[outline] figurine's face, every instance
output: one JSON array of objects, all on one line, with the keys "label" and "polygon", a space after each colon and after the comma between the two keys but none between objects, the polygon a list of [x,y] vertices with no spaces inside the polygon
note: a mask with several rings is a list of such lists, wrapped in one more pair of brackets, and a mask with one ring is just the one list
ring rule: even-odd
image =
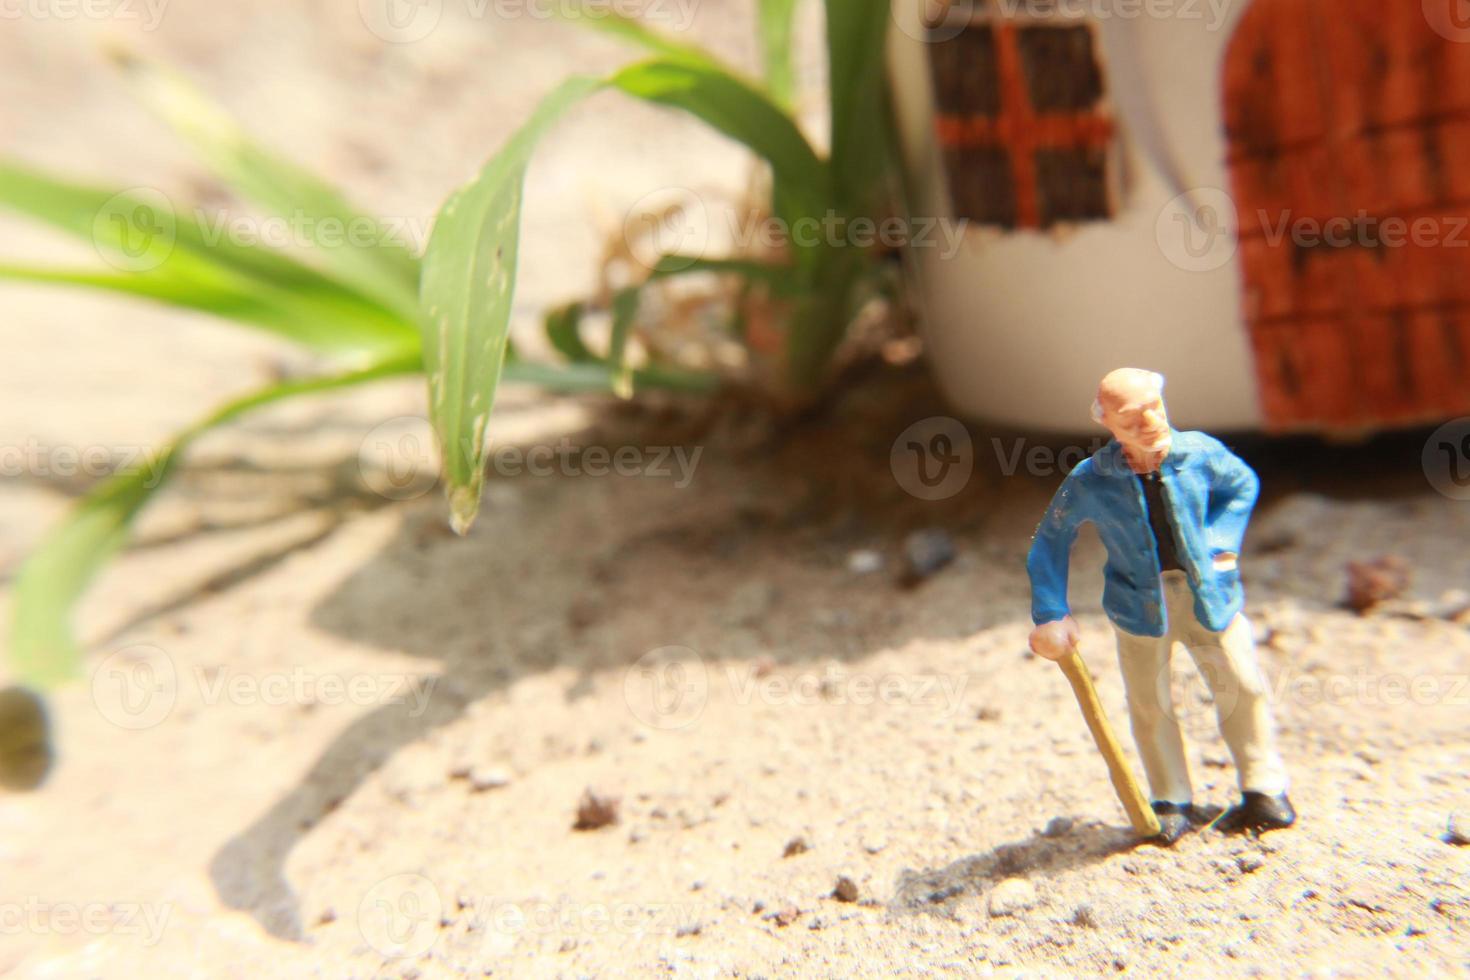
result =
[{"label": "figurine's face", "polygon": [[1105,393],[1098,398],[1102,409],[1102,422],[1119,442],[1129,449],[1144,453],[1160,452],[1167,448],[1170,438],[1170,428],[1164,403],[1160,393],[1147,385],[1130,390]]}]

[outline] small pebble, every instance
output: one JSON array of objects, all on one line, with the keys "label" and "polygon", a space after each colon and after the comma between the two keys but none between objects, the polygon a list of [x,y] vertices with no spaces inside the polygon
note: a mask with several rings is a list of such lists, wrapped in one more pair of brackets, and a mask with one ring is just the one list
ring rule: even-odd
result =
[{"label": "small pebble", "polygon": [[903,544],[904,565],[900,578],[901,584],[913,586],[934,575],[952,562],[957,554],[950,534],[941,529],[928,529],[914,532],[906,537]]},{"label": "small pebble", "polygon": [[811,848],[804,837],[798,836],[788,841],[783,851],[783,858],[789,858],[807,852]]},{"label": "small pebble", "polygon": [[499,769],[477,767],[471,771],[468,777],[471,790],[477,793],[502,788],[509,785],[512,781],[511,777],[506,771]]},{"label": "small pebble", "polygon": [[1364,614],[1380,603],[1397,598],[1407,590],[1412,577],[1412,570],[1408,561],[1401,556],[1389,555],[1362,562],[1352,561],[1347,564],[1347,594],[1344,602],[1347,607],[1360,614]]},{"label": "small pebble", "polygon": [[852,552],[847,558],[847,568],[850,573],[856,575],[866,575],[876,573],[882,570],[883,564],[883,557],[878,551],[870,549],[863,549]]},{"label": "small pebble", "polygon": [[573,826],[573,830],[584,831],[599,829],[618,822],[620,801],[617,797],[601,794],[589,787],[578,802],[576,820]]},{"label": "small pebble", "polygon": [[924,898],[931,904],[940,904],[964,892],[964,885],[956,883],[942,885],[930,891]]},{"label": "small pebble", "polygon": [[1008,878],[998,883],[991,891],[988,902],[989,914],[993,917],[1012,916],[1036,905],[1039,899],[1035,888],[1028,880],[1021,878]]},{"label": "small pebble", "polygon": [[788,926],[795,922],[801,915],[801,910],[793,906],[788,906],[764,916],[769,920],[774,921],[777,926],[783,928]]},{"label": "small pebble", "polygon": [[838,876],[832,897],[841,902],[849,903],[856,902],[860,896],[859,888],[854,880],[847,876]]},{"label": "small pebble", "polygon": [[1264,860],[1259,854],[1252,852],[1248,852],[1237,856],[1237,865],[1243,873],[1251,873],[1261,868],[1264,864]]},{"label": "small pebble", "polygon": [[1455,813],[1450,816],[1444,840],[1448,843],[1458,846],[1465,846],[1470,845],[1470,817],[1463,813]]},{"label": "small pebble", "polygon": [[1066,834],[1073,828],[1073,820],[1069,817],[1057,816],[1050,819],[1042,832],[1042,836],[1049,838],[1056,838]]}]

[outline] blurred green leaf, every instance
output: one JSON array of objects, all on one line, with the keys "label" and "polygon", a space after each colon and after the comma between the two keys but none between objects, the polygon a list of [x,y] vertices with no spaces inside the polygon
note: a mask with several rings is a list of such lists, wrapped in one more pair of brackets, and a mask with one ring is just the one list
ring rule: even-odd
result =
[{"label": "blurred green leaf", "polygon": [[794,104],[795,78],[793,59],[794,16],[799,0],[759,0],[758,25],[763,61],[765,83],[774,100],[784,107],[790,108]]},{"label": "blurred green leaf", "polygon": [[381,308],[347,298],[334,290],[318,291],[306,283],[284,289],[232,275],[226,270],[194,270],[188,275],[180,274],[172,260],[157,269],[136,273],[114,273],[70,269],[20,266],[0,263],[0,279],[82,287],[125,294],[213,315],[235,322],[251,324],[322,353],[333,355],[373,356],[416,349],[419,339],[403,323]]},{"label": "blurred green leaf", "polygon": [[631,399],[634,390],[632,373],[627,362],[627,345],[639,309],[641,287],[630,287],[615,292],[612,302],[612,324],[610,335],[608,363],[613,375],[613,389],[618,398]]},{"label": "blurred green leaf", "polygon": [[334,354],[402,350],[419,344],[416,328],[373,301],[285,255],[263,247],[238,245],[225,235],[214,236],[195,216],[180,218],[161,192],[115,192],[61,181],[0,160],[0,204],[88,242],[114,268],[98,271],[0,263],[0,277],[36,282],[81,286],[131,294],[260,326],[319,351]]},{"label": "blurred green leaf", "polygon": [[798,391],[808,391],[817,385],[834,352],[844,337],[854,314],[853,299],[856,287],[871,267],[871,259],[857,248],[839,246],[821,249],[819,260],[812,268],[810,286],[798,293],[787,339],[787,359],[792,382]]},{"label": "blurred green leaf", "polygon": [[125,51],[114,51],[114,59],[147,105],[192,144],[219,178],[245,198],[298,227],[320,251],[328,268],[347,282],[411,322],[416,311],[419,264],[410,247],[384,221],[355,209],[337,188],[253,142],[227,113],[208,99],[182,75],[170,69],[140,59]]},{"label": "blurred green leaf", "polygon": [[702,47],[681,42],[637,19],[614,13],[603,4],[591,6],[575,2],[567,5],[558,5],[558,11],[565,20],[637,45],[668,60],[685,61],[736,74],[736,70]]},{"label": "blurred green leaf", "polygon": [[325,276],[288,256],[265,247],[240,245],[233,237],[201,225],[197,217],[182,221],[172,203],[159,189],[145,188],[118,191],[61,180],[26,168],[14,162],[0,159],[0,205],[52,226],[94,246],[106,260],[135,268],[160,263],[179,248],[237,270],[284,284],[307,282],[332,283]]},{"label": "blurred green leaf", "polygon": [[830,156],[834,186],[839,205],[846,213],[871,217],[877,186],[890,167],[890,131],[885,68],[885,45],[890,22],[890,0],[826,0],[826,28],[831,118]]},{"label": "blurred green leaf", "polygon": [[545,333],[551,345],[570,362],[579,363],[594,361],[596,356],[589,350],[581,339],[579,328],[585,305],[579,301],[552,310],[545,317]]},{"label": "blurred green leaf", "polygon": [[[826,0],[826,33],[829,62],[831,211],[848,220],[859,217],[876,220],[891,162],[891,129],[885,79],[885,49],[890,20],[889,0]],[[872,265],[871,258],[848,242],[836,241],[795,253],[805,286],[797,298],[787,342],[787,359],[793,386],[802,392],[815,386],[855,315],[855,292]],[[801,206],[791,204],[791,189],[778,183],[773,194],[776,213],[784,216]]]},{"label": "blurred green leaf", "polygon": [[829,193],[828,166],[820,159],[800,131],[794,120],[760,91],[728,73],[704,66],[668,61],[649,61],[630,66],[616,73],[609,83],[631,95],[690,113],[727,136],[739,142],[770,163],[777,181],[805,203],[808,213],[820,214]]},{"label": "blurred green leaf", "polygon": [[81,656],[71,628],[71,610],[99,569],[125,544],[133,519],[174,469],[183,450],[199,435],[259,407],[296,396],[353,386],[383,378],[417,371],[420,361],[413,355],[379,363],[359,371],[277,384],[231,401],[180,434],[139,469],[112,477],[86,496],[59,526],[51,531],[21,569],[14,588],[11,663],[18,681],[33,687],[49,687],[76,675]]},{"label": "blurred green leaf", "polygon": [[799,288],[795,278],[793,267],[737,258],[722,258],[712,259],[676,254],[664,255],[656,264],[649,279],[657,279],[680,275],[705,273],[712,274],[734,274],[746,279],[765,283],[775,288],[778,293],[789,293]]}]

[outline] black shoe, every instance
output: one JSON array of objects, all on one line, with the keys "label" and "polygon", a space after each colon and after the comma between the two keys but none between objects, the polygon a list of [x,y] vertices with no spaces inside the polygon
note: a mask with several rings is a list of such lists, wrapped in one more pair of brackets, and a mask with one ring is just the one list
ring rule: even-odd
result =
[{"label": "black shoe", "polygon": [[1291,826],[1296,821],[1296,814],[1286,794],[1272,795],[1246,790],[1240,803],[1224,813],[1214,824],[1215,828],[1224,833],[1251,833],[1258,834]]},{"label": "black shoe", "polygon": [[1191,815],[1193,808],[1191,804],[1182,804],[1163,801],[1153,801],[1151,806],[1159,821],[1161,831],[1151,840],[1163,846],[1171,846],[1192,828]]}]

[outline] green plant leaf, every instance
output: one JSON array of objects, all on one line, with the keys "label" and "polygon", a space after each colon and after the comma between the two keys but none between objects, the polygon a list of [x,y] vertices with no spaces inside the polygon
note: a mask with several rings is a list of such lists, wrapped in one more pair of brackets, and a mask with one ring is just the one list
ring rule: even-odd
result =
[{"label": "green plant leaf", "polygon": [[355,209],[336,187],[257,144],[244,133],[230,116],[180,74],[161,65],[149,63],[125,51],[113,51],[114,59],[137,90],[142,101],[193,145],[212,170],[232,189],[271,213],[292,222],[321,253],[326,266],[345,281],[411,322],[417,310],[418,261],[410,248],[384,221]]},{"label": "green plant leaf", "polygon": [[672,61],[651,61],[635,64],[616,73],[609,82],[625,92],[651,102],[686,111],[727,136],[738,141],[770,163],[776,180],[806,205],[808,213],[819,214],[830,192],[827,165],[820,159],[800,131],[794,120],[760,91],[728,73],[710,67]]},{"label": "green plant leaf", "polygon": [[792,118],[761,91],[731,76],[695,66],[664,62],[649,62],[631,66],[615,76],[614,82],[627,92],[653,102],[685,110],[748,148],[771,164],[776,213],[788,230],[797,267],[809,270],[817,249],[797,234],[804,222],[815,222],[813,229],[819,227],[831,205],[830,171],[809,144]]},{"label": "green plant leaf", "polygon": [[548,340],[556,350],[573,363],[582,363],[596,360],[595,355],[587,348],[578,331],[585,306],[579,301],[552,310],[545,317],[544,330]]},{"label": "green plant leaf", "polygon": [[430,390],[430,414],[441,445],[453,527],[464,534],[477,515],[484,476],[485,432],[505,358],[519,247],[519,226],[525,168],[542,133],[576,103],[602,86],[600,79],[573,76],[552,92],[473,181],[453,194],[439,211],[424,259],[421,299],[423,309],[424,355]]},{"label": "green plant leaf", "polygon": [[810,392],[819,382],[833,353],[841,342],[854,315],[853,298],[857,286],[871,267],[871,259],[858,249],[849,247],[822,248],[812,269],[811,285],[798,294],[787,337],[787,361],[792,383],[798,392]]},{"label": "green plant leaf", "polygon": [[890,0],[827,0],[826,7],[831,123],[830,155],[835,193],[841,209],[851,215],[871,215],[877,185],[889,168],[891,131],[885,81],[885,44],[890,22]]},{"label": "green plant leaf", "polygon": [[176,466],[181,453],[199,435],[259,407],[296,396],[343,388],[418,370],[420,362],[416,355],[378,363],[357,372],[279,383],[233,400],[176,436],[143,468],[111,477],[84,498],[58,527],[52,530],[22,568],[15,583],[10,657],[17,680],[32,687],[50,687],[77,674],[81,654],[71,629],[71,610],[104,563],[124,545],[134,518]]},{"label": "green plant leaf", "polygon": [[203,226],[198,216],[180,217],[166,197],[157,192],[117,192],[61,181],[0,160],[0,204],[89,243],[115,268],[99,271],[0,264],[0,276],[35,282],[65,284],[118,291],[215,314],[260,326],[325,353],[383,352],[417,346],[419,333],[412,322],[401,319],[374,301],[286,255],[258,246],[244,246]]},{"label": "green plant leaf", "polygon": [[775,101],[788,109],[794,104],[795,78],[793,59],[794,14],[799,0],[759,0],[758,23],[766,86]]},{"label": "green plant leaf", "polygon": [[0,278],[41,284],[64,285],[115,292],[209,314],[234,322],[254,325],[323,354],[341,357],[373,357],[417,349],[419,336],[385,310],[330,289],[321,292],[307,284],[281,288],[232,275],[227,271],[195,270],[190,274],[181,274],[169,264],[143,273],[113,273],[71,269],[21,266],[0,263]]},{"label": "green plant leaf", "polygon": [[627,399],[632,397],[634,386],[632,372],[627,362],[627,345],[640,305],[641,287],[630,287],[615,292],[612,301],[612,325],[610,333],[608,364],[613,374],[613,391],[620,398]]},{"label": "green plant leaf", "polygon": [[577,3],[557,5],[557,11],[565,20],[637,45],[666,59],[698,64],[736,74],[736,70],[703,47],[678,41],[638,20],[615,13],[600,4],[593,6]]},{"label": "green plant leaf", "polygon": [[181,220],[177,209],[162,191],[142,187],[123,192],[61,180],[26,168],[14,162],[0,159],[0,205],[67,233],[94,246],[108,260],[138,268],[155,264],[169,257],[178,247],[239,271],[284,284],[311,282],[330,283],[321,273],[281,253],[263,247],[242,245],[230,236],[205,227],[198,218]]},{"label": "green plant leaf", "polygon": [[717,258],[713,259],[676,254],[662,256],[648,277],[652,280],[680,275],[705,273],[714,274],[734,274],[748,280],[761,282],[773,287],[778,294],[788,294],[800,288],[795,276],[796,270],[790,266],[736,258]]},{"label": "green plant leaf", "polygon": [[786,188],[814,212],[827,199],[827,170],[789,116],[756,89],[721,70],[706,65],[665,59],[640,63],[621,70],[605,81],[586,77],[568,79],[552,92],[471,182],[451,196],[439,211],[425,256],[421,293],[425,362],[429,378],[431,416],[442,450],[452,527],[465,534],[478,512],[484,476],[485,433],[505,359],[518,255],[524,171],[541,135],[576,103],[606,85],[654,103],[689,112],[766,159]]}]

